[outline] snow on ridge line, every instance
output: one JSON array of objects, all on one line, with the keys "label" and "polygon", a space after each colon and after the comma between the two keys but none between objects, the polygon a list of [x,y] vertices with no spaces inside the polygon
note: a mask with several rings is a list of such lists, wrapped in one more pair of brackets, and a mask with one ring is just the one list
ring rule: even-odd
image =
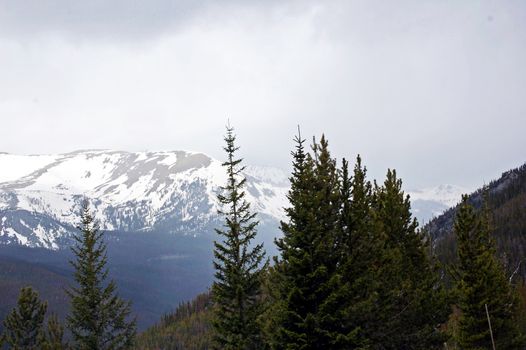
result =
[{"label": "snow on ridge line", "polygon": [[[0,169],[9,168],[3,165],[24,164],[17,173],[11,172],[11,178],[20,173],[31,172],[8,182],[0,182],[0,209],[21,209],[41,213],[53,220],[70,225],[77,225],[81,196],[91,198],[97,219],[101,221],[103,230],[143,230],[154,229],[157,225],[177,225],[187,234],[195,234],[208,222],[216,218],[219,204],[216,197],[219,187],[225,184],[227,176],[221,161],[208,156],[204,153],[183,151],[133,152],[106,150],[82,150],[63,154],[36,156],[19,156],[0,153]],[[247,197],[254,211],[277,220],[285,219],[283,208],[289,205],[286,197],[289,186],[288,175],[280,169],[270,167],[247,165],[245,173],[247,177]],[[407,191],[412,201],[427,200],[450,206],[455,205],[460,199],[460,193],[469,192],[459,186],[442,185],[437,187],[414,191]],[[58,229],[46,234],[44,226],[32,225],[33,234],[25,236],[19,232],[20,238],[11,231],[0,231],[0,236],[6,236],[8,241],[17,241],[54,249],[62,236],[68,233],[63,229]],[[414,207],[415,212],[429,210],[429,203],[423,203],[423,207]],[[204,155],[193,159],[191,155]],[[191,232],[192,227],[198,228]]]},{"label": "snow on ridge line", "polygon": [[[52,156],[24,156],[0,155],[0,168],[4,167],[1,160],[22,159],[26,165],[37,159],[41,160],[37,165],[27,166],[20,178],[0,184],[0,207],[6,209],[19,209],[43,214],[61,223],[72,225],[77,223],[81,197],[89,198],[103,229],[141,230],[153,229],[157,223],[176,218],[183,226],[203,223],[213,219],[217,214],[218,205],[216,196],[219,188],[226,182],[226,171],[221,162],[202,153],[181,151],[143,152],[127,152],[107,150],[81,150]],[[250,166],[247,172],[247,198],[253,205],[254,210],[278,219],[282,218],[288,185],[279,184],[285,176],[281,170],[268,167]],[[41,246],[53,248],[64,231],[46,235],[42,227],[26,227],[34,232],[34,236],[16,236],[9,230],[11,239],[27,245],[39,240]]]},{"label": "snow on ridge line", "polygon": [[57,155],[17,155],[6,153],[0,153],[0,183],[14,181],[30,174],[47,165],[56,161],[61,156]]},{"label": "snow on ridge line", "polygon": [[[115,163],[123,159],[124,156],[135,156],[134,161],[136,162],[156,160],[158,164],[171,166],[185,159],[179,159],[179,155],[187,156],[197,156],[202,155],[212,163],[217,162],[221,164],[222,162],[209,156],[204,153],[184,150],[164,151],[146,151],[134,152],[105,149],[88,149],[86,150],[78,150],[66,153],[47,154],[39,155],[18,155],[6,153],[0,153],[0,183],[18,180],[36,171],[41,170],[47,166],[52,167],[59,166],[64,163],[76,162],[75,167],[80,167],[90,165],[82,163],[88,163],[98,156],[111,157],[108,159],[103,159],[103,163],[111,162]],[[283,171],[277,168],[264,166],[247,165],[246,174],[255,178],[279,184],[286,182],[287,177]]]}]

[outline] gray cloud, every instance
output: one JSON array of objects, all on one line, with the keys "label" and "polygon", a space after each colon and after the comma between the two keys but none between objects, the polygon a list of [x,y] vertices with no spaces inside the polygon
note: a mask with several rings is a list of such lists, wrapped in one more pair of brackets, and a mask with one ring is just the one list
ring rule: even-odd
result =
[{"label": "gray cloud", "polygon": [[158,33],[183,22],[188,15],[194,12],[198,2],[188,1],[175,2],[154,0],[150,1],[128,1],[124,0],[108,1],[99,0],[85,1],[52,0],[48,1],[31,0],[24,1],[9,0],[0,2],[0,21],[3,35],[22,36],[51,33],[58,33],[78,38],[93,37],[97,38],[104,37],[111,39],[121,39],[125,37],[145,36]]},{"label": "gray cloud", "polygon": [[6,36],[31,37],[36,35],[57,34],[75,40],[102,40],[111,41],[150,40],[164,34],[169,34],[184,27],[190,21],[204,15],[213,15],[218,12],[248,10],[256,10],[261,13],[272,9],[278,2],[273,0],[265,1],[254,1],[228,0],[219,2],[211,0],[151,0],[147,1],[125,0],[94,0],[90,1],[76,0],[29,0],[25,1],[11,0],[1,0],[0,5],[0,35]]},{"label": "gray cloud", "polygon": [[352,157],[361,152],[374,177],[382,177],[386,167],[396,167],[410,188],[449,183],[474,187],[525,161],[526,95],[526,8],[522,1],[399,1],[266,2],[150,1],[0,1],[0,119],[3,131],[0,141],[0,150],[21,153],[61,152],[79,148],[156,149],[194,149],[220,157],[223,127],[228,117],[236,127],[246,161],[287,167],[296,125],[301,124],[305,136],[326,132],[336,156]]}]

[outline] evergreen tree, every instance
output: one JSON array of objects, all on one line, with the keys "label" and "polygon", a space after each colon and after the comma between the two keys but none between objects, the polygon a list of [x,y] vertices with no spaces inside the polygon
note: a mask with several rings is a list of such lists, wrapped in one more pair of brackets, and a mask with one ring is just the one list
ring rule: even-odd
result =
[{"label": "evergreen tree", "polygon": [[311,325],[305,322],[307,315],[313,313],[316,305],[312,303],[312,296],[314,286],[311,282],[313,270],[313,258],[311,254],[314,248],[312,231],[307,230],[314,219],[312,215],[313,209],[311,184],[314,178],[314,162],[310,154],[306,153],[304,145],[305,141],[300,134],[295,138],[296,149],[293,153],[293,171],[290,180],[291,187],[287,196],[291,207],[284,209],[289,221],[280,223],[283,236],[275,241],[281,257],[276,259],[270,282],[274,282],[269,290],[274,291],[273,300],[273,305],[269,310],[269,317],[272,321],[270,331],[269,340],[270,346],[274,349],[297,349],[306,348],[312,340],[312,332]]},{"label": "evergreen tree", "polygon": [[242,159],[236,157],[236,151],[240,148],[235,145],[236,138],[232,128],[228,125],[225,139],[226,145],[224,149],[227,154],[227,161],[222,164],[226,169],[228,178],[226,186],[222,187],[222,193],[218,194],[218,198],[224,209],[220,212],[225,218],[224,229],[216,229],[222,240],[214,242],[214,255],[215,279],[212,289],[212,295],[214,302],[214,317],[213,321],[215,344],[217,348],[234,350],[243,349],[257,349],[262,347],[261,336],[257,320],[262,311],[261,296],[261,277],[264,266],[262,266],[265,254],[262,244],[252,245],[257,233],[256,229],[257,225],[256,214],[251,212],[249,203],[245,199],[244,187],[246,180],[242,175],[243,170]]},{"label": "evergreen tree", "polygon": [[359,155],[351,178],[348,169],[348,163],[344,158],[341,173],[341,182],[340,193],[342,202],[340,216],[341,243],[340,250],[340,262],[338,268],[338,286],[328,300],[333,304],[333,312],[325,320],[333,325],[334,332],[331,336],[334,348],[345,349],[367,348],[370,344],[371,331],[381,327],[377,316],[383,311],[374,307],[379,304],[377,289],[381,281],[378,274],[378,267],[382,262],[381,248],[383,240],[378,237],[373,224],[372,201],[372,187],[370,182],[366,180],[366,169],[362,165]]},{"label": "evergreen tree", "polygon": [[438,273],[423,234],[417,230],[417,222],[411,217],[409,197],[405,197],[395,171],[390,171],[383,186],[374,188],[366,178],[366,170],[358,156],[352,178],[349,174],[348,163],[345,159],[340,172],[336,170],[336,162],[330,156],[325,137],[313,145],[313,156],[304,150],[304,140],[297,136],[289,196],[290,207],[285,210],[289,220],[281,225],[283,237],[275,241],[282,256],[277,258],[269,276],[268,289],[271,305],[266,315],[265,329],[270,346],[275,349],[432,349],[441,345],[443,338],[437,327],[446,320],[448,311],[444,290],[440,282]]},{"label": "evergreen tree", "polygon": [[490,236],[489,214],[484,209],[482,213],[477,213],[464,196],[456,217],[454,229],[457,239],[457,244],[459,262],[456,271],[456,288],[458,295],[458,307],[460,311],[459,329],[456,335],[456,340],[462,349],[488,349],[492,348],[491,338],[486,311],[486,304],[489,312],[496,349],[521,349],[524,344],[524,336],[518,331],[514,312],[517,308],[518,302],[516,293],[505,276],[503,268],[496,258],[494,243]]},{"label": "evergreen tree", "polygon": [[[372,258],[378,255],[373,251],[378,247],[372,247],[378,240],[372,227],[373,216],[372,209],[372,185],[366,178],[367,170],[362,164],[361,158],[358,154],[352,177],[348,179],[347,161],[344,160],[342,171],[342,189],[346,189],[341,191],[343,204],[342,216],[341,220],[344,233],[344,247],[345,256],[349,258],[349,266],[358,269],[358,271],[363,271],[371,264]],[[360,274],[350,274],[357,277]]]},{"label": "evergreen tree", "polygon": [[306,272],[311,270],[311,258],[308,254],[312,249],[312,238],[306,235],[310,233],[306,230],[309,225],[308,213],[312,210],[312,205],[309,201],[310,182],[314,176],[314,163],[309,153],[305,151],[304,140],[299,132],[294,140],[296,144],[295,149],[292,153],[293,159],[293,170],[290,179],[291,186],[287,196],[291,207],[284,209],[289,220],[281,223],[281,229],[284,233],[283,237],[275,240],[275,244],[280,252],[280,257],[274,257],[274,265],[268,271],[266,291],[268,293],[270,306],[263,317],[266,321],[264,328],[266,335],[266,341],[272,349],[299,349],[308,342],[306,331],[303,322],[304,316],[312,305],[308,304],[306,295],[310,292],[311,287],[306,280],[307,276]]},{"label": "evergreen tree", "polygon": [[64,333],[64,329],[58,318],[56,314],[52,314],[48,319],[46,332],[45,333],[45,340],[42,345],[42,350],[63,350],[68,349],[68,344],[63,341]]},{"label": "evergreen tree", "polygon": [[439,348],[443,347],[443,335],[438,331],[438,326],[446,322],[449,311],[445,291],[440,281],[437,267],[430,255],[425,236],[417,228],[418,224],[411,214],[409,196],[405,196],[402,187],[402,181],[398,179],[394,170],[388,170],[386,179],[382,187],[376,187],[373,203],[377,228],[385,240],[385,245],[382,253],[384,262],[380,271],[380,277],[381,283],[379,292],[380,310],[383,320],[383,327],[372,334],[372,340],[377,348],[388,349],[425,349]]},{"label": "evergreen tree", "polygon": [[67,292],[71,300],[71,314],[67,317],[67,322],[75,343],[75,348],[95,350],[112,349],[126,349],[132,346],[136,333],[136,320],[128,320],[131,312],[131,303],[123,300],[118,296],[114,280],[107,282],[108,276],[106,246],[103,240],[103,235],[90,212],[87,201],[83,204],[81,219],[82,219],[81,234],[75,237],[76,243],[72,250],[77,260],[69,261],[75,269],[74,276],[77,286],[70,288]]},{"label": "evergreen tree", "polygon": [[338,175],[335,162],[330,155],[325,137],[313,145],[314,158],[304,150],[304,141],[299,134],[295,139],[296,149],[293,153],[293,172],[290,179],[291,187],[288,197],[291,206],[285,210],[289,221],[280,223],[283,237],[275,241],[281,255],[280,259],[276,259],[271,277],[273,306],[269,309],[269,316],[273,318],[269,325],[269,342],[271,347],[277,349],[330,349],[333,345],[331,340],[334,324],[329,321],[334,310],[334,306],[329,297],[339,281],[335,273],[338,265],[341,240],[339,221],[340,200]]},{"label": "evergreen tree", "polygon": [[12,349],[27,350],[37,350],[41,349],[44,338],[43,322],[47,308],[47,303],[40,301],[38,293],[30,287],[21,288],[17,306],[6,318],[4,322],[5,331],[4,335],[6,344]]}]

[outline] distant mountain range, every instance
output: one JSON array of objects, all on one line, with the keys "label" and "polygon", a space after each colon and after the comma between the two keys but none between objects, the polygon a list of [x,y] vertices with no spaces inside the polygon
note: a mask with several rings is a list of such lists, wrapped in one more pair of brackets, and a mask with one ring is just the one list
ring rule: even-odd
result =
[{"label": "distant mountain range", "polygon": [[[153,152],[127,152],[107,150],[84,150],[64,154],[44,155],[26,155],[0,154],[0,243],[57,249],[68,245],[78,223],[81,204],[84,198],[88,199],[102,229],[109,231],[142,232],[161,232],[184,235],[199,235],[213,232],[213,228],[219,224],[217,215],[218,205],[216,194],[227,179],[221,162],[204,154],[181,151]],[[287,205],[288,175],[278,168],[247,166],[245,173],[247,180],[247,198],[259,215],[260,219],[277,228],[279,220],[283,218],[283,208]],[[456,186],[444,185],[435,188],[407,192],[412,196],[413,212],[420,222],[425,222],[455,204],[465,190]]]},{"label": "distant mountain range", "polygon": [[[53,155],[31,155],[25,156],[0,153],[0,290],[3,296],[0,302],[0,320],[14,306],[20,288],[28,284],[36,287],[44,299],[49,300],[51,309],[63,316],[67,313],[68,301],[62,288],[71,283],[72,268],[68,263],[72,253],[67,249],[78,224],[81,203],[84,198],[89,200],[106,234],[110,273],[117,283],[122,296],[133,301],[133,308],[142,329],[156,322],[162,315],[176,307],[179,303],[207,290],[213,278],[212,253],[213,241],[216,237],[213,228],[223,225],[217,213],[218,205],[216,194],[227,178],[220,162],[204,154],[180,151],[166,152],[126,152],[102,150],[91,150]],[[490,197],[499,252],[509,252],[505,259],[514,270],[519,265],[521,275],[526,276],[526,264],[521,263],[526,258],[525,227],[526,166],[504,173],[500,179],[490,183]],[[248,166],[245,172],[247,179],[247,197],[259,215],[258,239],[264,240],[268,255],[277,254],[272,240],[279,234],[279,220],[283,219],[283,207],[287,207],[288,174],[276,168]],[[452,228],[456,205],[462,194],[471,191],[452,185],[442,185],[434,188],[406,191],[411,197],[412,211],[422,225],[431,219],[427,227],[432,236],[436,252],[444,262],[455,258]],[[480,190],[471,194],[471,202],[480,207],[482,195]]]},{"label": "distant mountain range", "polygon": [[[81,204],[84,198],[88,199],[102,229],[109,231],[148,232],[154,231],[186,235],[197,235],[212,231],[212,227],[217,225],[217,193],[226,180],[226,174],[220,162],[203,154],[180,151],[166,152],[142,152],[136,153],[102,150],[90,150],[54,155],[34,155],[24,156],[0,153],[0,243],[57,249],[68,244],[79,220]],[[287,177],[280,169],[264,167],[248,166],[245,171],[247,182],[247,197],[262,220],[277,223],[283,216],[282,208],[286,205]]]},{"label": "distant mountain range", "polygon": [[[107,150],[85,150],[53,155],[17,155],[0,153],[0,289],[4,296],[0,304],[0,320],[14,306],[20,288],[29,284],[36,287],[43,298],[50,301],[50,307],[62,316],[67,313],[68,303],[62,287],[71,283],[72,270],[68,262],[72,254],[68,248],[76,231],[82,200],[87,199],[107,235],[110,276],[115,279],[123,296],[131,300],[141,329],[154,323],[165,313],[176,307],[178,303],[206,290],[213,278],[212,254],[213,240],[217,238],[213,229],[223,224],[217,213],[218,205],[216,194],[227,179],[220,161],[201,153],[180,151],[158,152],[126,152]],[[286,195],[289,187],[288,174],[278,168],[247,166],[245,173],[247,180],[247,197],[261,222],[258,228],[258,240],[264,241],[267,254],[277,254],[273,239],[280,234],[279,221],[284,218],[283,208],[288,205]],[[411,195],[413,212],[420,222],[425,222],[456,203],[465,190],[455,186],[445,185],[435,188],[406,192]]]},{"label": "distant mountain range", "polygon": [[413,215],[417,218],[420,224],[423,225],[432,219],[439,216],[448,209],[455,206],[460,201],[462,194],[466,194],[471,192],[469,189],[454,185],[446,184],[420,190],[411,190],[406,192],[410,195]]}]

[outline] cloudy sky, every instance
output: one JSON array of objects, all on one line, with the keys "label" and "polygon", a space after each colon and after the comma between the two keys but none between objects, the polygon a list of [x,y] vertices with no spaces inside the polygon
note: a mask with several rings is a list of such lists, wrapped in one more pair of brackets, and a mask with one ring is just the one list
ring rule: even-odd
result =
[{"label": "cloudy sky", "polygon": [[223,128],[228,119],[236,127],[243,154],[248,163],[288,167],[293,139],[298,123],[306,137],[326,133],[335,156],[352,158],[361,153],[373,177],[382,177],[387,167],[396,167],[410,189],[449,183],[473,188],[526,161],[526,4],[523,0],[468,1],[237,1],[99,0],[83,1],[61,0],[0,0],[0,151],[16,153],[47,153],[89,148],[108,148],[133,151],[183,149],[199,151],[221,158]]}]

